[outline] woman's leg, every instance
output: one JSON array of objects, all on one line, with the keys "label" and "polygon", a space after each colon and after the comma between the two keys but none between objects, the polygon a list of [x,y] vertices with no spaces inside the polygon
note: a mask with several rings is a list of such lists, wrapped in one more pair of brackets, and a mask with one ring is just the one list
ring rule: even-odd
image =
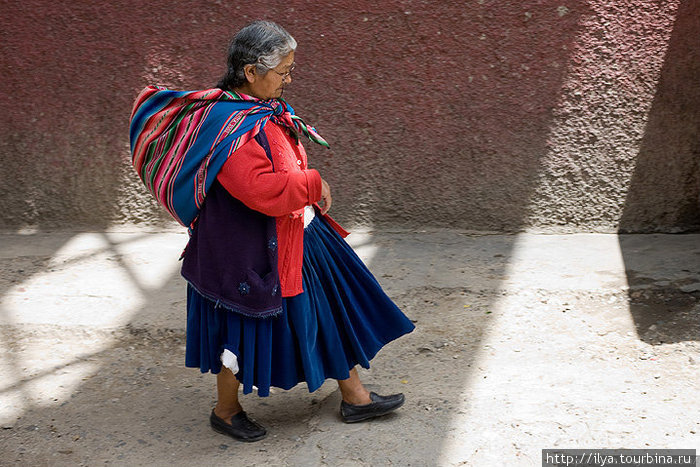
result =
[{"label": "woman's leg", "polygon": [[363,386],[358,373],[354,367],[350,372],[349,378],[344,380],[338,380],[338,384],[341,392],[343,401],[355,405],[364,405],[372,402],[370,398],[369,391]]},{"label": "woman's leg", "polygon": [[213,412],[220,418],[224,420],[228,423],[231,423],[231,417],[236,414],[242,411],[242,407],[239,402],[238,397],[239,382],[229,368],[222,366],[221,370],[217,375],[217,386],[218,400]]},{"label": "woman's leg", "polygon": [[267,433],[264,427],[248,417],[238,401],[238,394],[239,382],[235,377],[230,369],[223,367],[217,377],[217,383],[218,401],[210,418],[210,422],[213,429],[221,433],[226,434],[236,439],[249,442],[256,441],[264,438]]}]

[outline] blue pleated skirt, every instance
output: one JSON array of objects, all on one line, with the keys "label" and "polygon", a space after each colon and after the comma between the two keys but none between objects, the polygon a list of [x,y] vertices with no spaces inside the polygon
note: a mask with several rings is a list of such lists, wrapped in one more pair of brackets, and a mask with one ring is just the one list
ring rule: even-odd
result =
[{"label": "blue pleated skirt", "polygon": [[283,299],[283,313],[274,318],[262,319],[249,318],[219,307],[188,285],[187,300],[186,367],[199,367],[202,372],[219,373],[222,365],[221,358],[223,350],[228,350],[236,356],[239,369],[236,376],[242,384],[244,393],[250,393],[256,385],[259,396],[267,396],[271,386],[289,389],[301,382],[306,382],[310,393],[319,388],[327,378],[344,379],[349,378],[349,370],[358,365],[369,369],[369,362],[385,344],[413,330],[415,326],[386,295],[374,277],[348,244],[320,216],[316,216],[304,230],[303,277],[303,294]]}]

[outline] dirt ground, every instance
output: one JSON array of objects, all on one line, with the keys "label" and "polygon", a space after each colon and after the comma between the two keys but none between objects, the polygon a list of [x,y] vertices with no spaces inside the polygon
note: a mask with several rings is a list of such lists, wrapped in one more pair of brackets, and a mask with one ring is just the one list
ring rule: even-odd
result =
[{"label": "dirt ground", "polygon": [[130,231],[126,232],[5,234],[0,241],[0,453],[0,465],[71,466],[75,465],[388,466],[539,466],[543,448],[700,448],[700,413],[697,402],[700,386],[700,235],[481,235],[452,231],[402,232],[358,232],[349,239],[399,306],[416,324],[416,331],[386,346],[361,375],[369,388],[384,393],[404,391],[408,402],[397,413],[363,424],[343,425],[338,414],[340,396],[333,380],[312,394],[302,385],[289,391],[275,390],[268,399],[251,394],[241,398],[246,411],[268,428],[269,436],[259,443],[240,443],[210,430],[207,417],[215,401],[214,377],[184,367],[184,282],[179,278],[177,256],[187,239],[181,232]]}]

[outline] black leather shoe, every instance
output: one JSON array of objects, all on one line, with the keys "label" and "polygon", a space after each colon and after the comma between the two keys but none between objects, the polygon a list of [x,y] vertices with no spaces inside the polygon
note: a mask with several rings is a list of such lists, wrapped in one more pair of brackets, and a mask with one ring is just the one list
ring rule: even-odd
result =
[{"label": "black leather shoe", "polygon": [[229,424],[215,414],[213,409],[210,418],[210,422],[213,429],[220,433],[226,434],[240,441],[251,442],[257,441],[265,438],[267,433],[265,428],[254,421],[248,418],[246,413],[242,411],[236,414],[232,417],[231,424]]},{"label": "black leather shoe", "polygon": [[363,405],[356,405],[350,404],[344,401],[341,402],[340,413],[344,422],[349,423],[353,423],[384,415],[390,413],[403,405],[405,398],[402,393],[386,396],[381,396],[373,392],[370,392],[371,403]]}]

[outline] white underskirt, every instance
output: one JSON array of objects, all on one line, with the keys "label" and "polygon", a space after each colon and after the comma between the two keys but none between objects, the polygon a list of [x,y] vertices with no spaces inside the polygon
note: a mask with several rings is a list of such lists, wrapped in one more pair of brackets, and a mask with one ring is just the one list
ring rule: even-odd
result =
[{"label": "white underskirt", "polygon": [[311,222],[314,219],[315,215],[315,209],[311,206],[306,206],[304,209],[304,228],[306,228]]},{"label": "white underskirt", "polygon": [[227,349],[224,349],[221,355],[221,360],[223,365],[231,370],[233,374],[237,373],[239,369],[237,362],[237,358],[236,355]]}]

